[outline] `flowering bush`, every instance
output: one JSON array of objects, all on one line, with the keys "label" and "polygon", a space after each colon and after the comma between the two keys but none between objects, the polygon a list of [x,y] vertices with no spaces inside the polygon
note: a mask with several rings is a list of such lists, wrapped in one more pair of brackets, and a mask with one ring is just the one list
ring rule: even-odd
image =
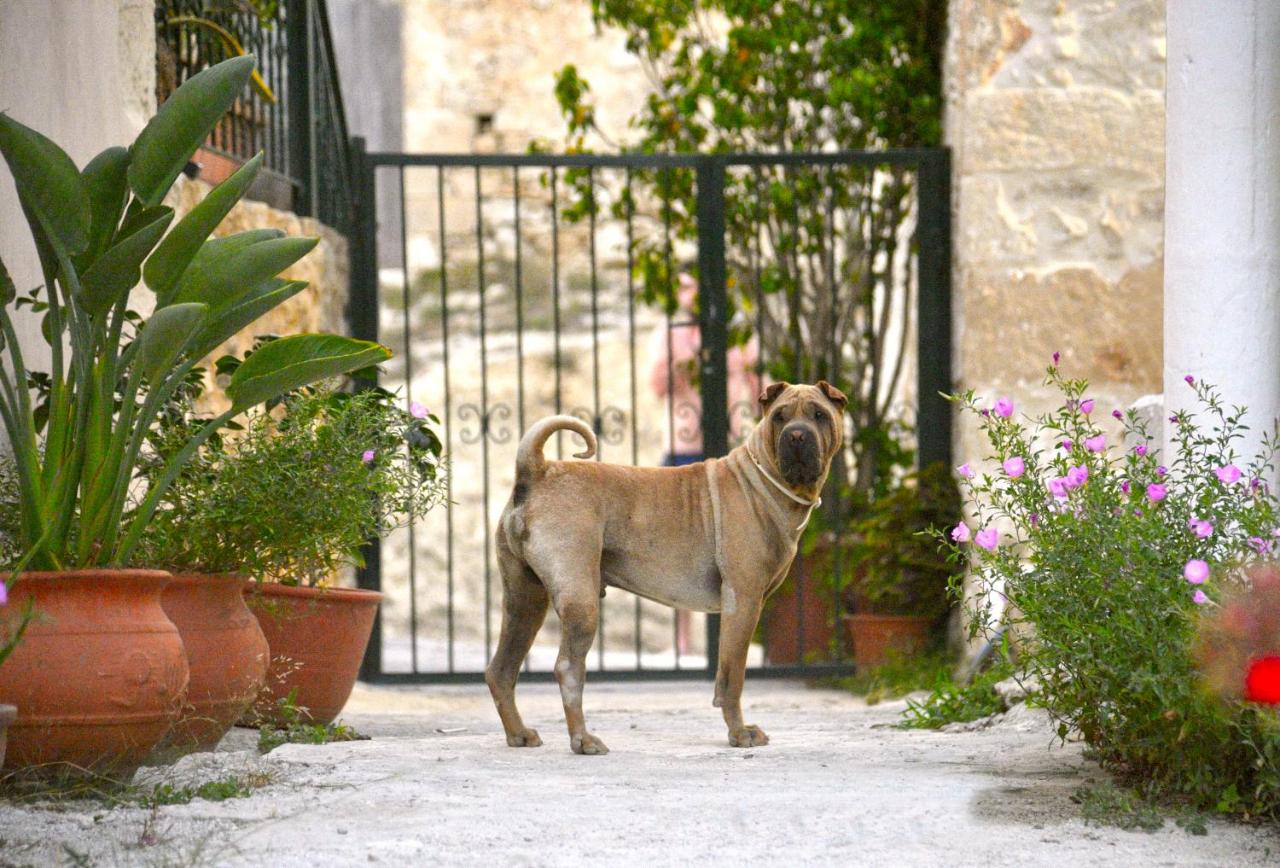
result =
[{"label": "flowering bush", "polygon": [[1182,798],[1200,806],[1251,814],[1280,815],[1280,723],[1272,710],[1240,699],[1220,699],[1202,688],[1192,652],[1199,616],[1241,579],[1241,569],[1272,554],[1280,533],[1276,501],[1265,482],[1276,443],[1268,437],[1259,455],[1246,463],[1235,451],[1244,431],[1242,410],[1224,408],[1215,390],[1188,377],[1202,408],[1203,429],[1189,413],[1171,415],[1173,455],[1162,457],[1136,413],[1115,410],[1130,445],[1110,442],[1099,424],[1085,381],[1062,378],[1054,361],[1045,382],[1060,389],[1065,401],[1055,412],[1034,420],[1021,419],[1007,397],[984,408],[971,392],[956,398],[978,418],[998,471],[976,474],[968,464],[959,468],[975,520],[946,532],[957,557],[974,556],[979,590],[971,623],[976,631],[992,625],[992,603],[1007,600],[1006,619],[1030,628],[1020,653],[1028,675],[1039,681],[1040,700],[1059,723],[1060,737],[1077,730],[1109,768],[1158,795]]}]

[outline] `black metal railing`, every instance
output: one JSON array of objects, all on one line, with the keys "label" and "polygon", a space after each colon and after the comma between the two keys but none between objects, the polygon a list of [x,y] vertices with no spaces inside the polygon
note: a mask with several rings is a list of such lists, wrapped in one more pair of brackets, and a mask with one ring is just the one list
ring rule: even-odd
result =
[{"label": "black metal railing", "polygon": [[162,101],[186,79],[212,64],[245,52],[257,58],[255,75],[229,113],[214,129],[204,147],[210,154],[236,164],[264,152],[264,172],[249,195],[304,216],[313,216],[347,234],[352,222],[350,146],[325,2],[321,0],[252,0],[237,4],[212,3],[207,0],[157,0],[155,7],[157,35],[157,100]]},{"label": "black metal railing", "polygon": [[[518,155],[366,153],[359,139],[354,148],[359,214],[353,241],[351,327],[358,337],[381,340],[397,352],[380,381],[437,413],[451,460],[449,504],[367,552],[360,584],[385,593],[362,676],[375,681],[478,681],[492,650],[501,613],[501,583],[492,553],[495,521],[511,489],[514,453],[522,431],[540,416],[566,412],[591,423],[599,439],[598,460],[641,465],[722,455],[746,437],[759,414],[755,397],[761,377],[813,376],[849,381],[867,322],[844,323],[854,310],[886,317],[884,298],[896,298],[903,329],[885,335],[911,359],[903,379],[920,465],[950,460],[949,409],[939,392],[950,390],[949,154],[943,149],[808,154]],[[718,617],[685,616],[612,588],[602,603],[592,674],[616,679],[703,676],[716,672]],[[827,552],[792,572],[791,591],[771,599],[752,673],[818,675],[851,671],[839,644],[841,599],[834,580],[848,564],[847,541],[837,534]],[[836,367],[792,375],[795,333]],[[525,669],[534,678],[551,679],[555,642],[536,642]],[[695,301],[677,297],[680,272],[696,274]],[[547,447],[548,458],[564,457],[576,444],[558,435]],[[379,222],[378,191],[392,192],[391,219]],[[776,205],[756,210],[754,190]],[[816,602],[821,613],[814,622],[806,607]],[[884,207],[904,209],[894,220]]]}]

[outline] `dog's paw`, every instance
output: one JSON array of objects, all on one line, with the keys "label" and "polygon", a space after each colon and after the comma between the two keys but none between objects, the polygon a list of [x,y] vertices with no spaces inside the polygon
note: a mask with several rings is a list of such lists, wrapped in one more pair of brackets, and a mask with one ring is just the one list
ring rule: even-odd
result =
[{"label": "dog's paw", "polygon": [[761,746],[769,744],[769,738],[759,727],[752,725],[746,725],[729,731],[729,742],[731,746],[743,748]]},{"label": "dog's paw", "polygon": [[512,747],[538,747],[543,744],[536,730],[530,728],[526,728],[522,731],[515,734],[507,734],[507,744]]},{"label": "dog's paw", "polygon": [[609,752],[607,746],[597,737],[589,733],[585,733],[580,736],[573,736],[571,739],[571,748],[574,753],[582,755],[603,755]]}]

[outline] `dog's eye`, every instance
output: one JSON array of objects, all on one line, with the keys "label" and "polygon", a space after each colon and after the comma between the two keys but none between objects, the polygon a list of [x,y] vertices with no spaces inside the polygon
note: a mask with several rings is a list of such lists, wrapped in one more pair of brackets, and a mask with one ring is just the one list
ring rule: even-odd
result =
[{"label": "dog's eye", "polygon": [[827,414],[823,410],[819,409],[814,412],[814,420],[818,422],[822,422],[826,420]]}]

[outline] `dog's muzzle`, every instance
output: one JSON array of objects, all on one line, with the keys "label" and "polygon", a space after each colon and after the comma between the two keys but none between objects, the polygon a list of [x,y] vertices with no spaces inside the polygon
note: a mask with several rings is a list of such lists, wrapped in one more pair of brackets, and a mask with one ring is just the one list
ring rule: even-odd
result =
[{"label": "dog's muzzle", "polygon": [[808,424],[793,422],[785,427],[781,433],[777,446],[779,468],[784,479],[791,485],[811,485],[820,478],[822,470],[822,457],[817,431]]}]

